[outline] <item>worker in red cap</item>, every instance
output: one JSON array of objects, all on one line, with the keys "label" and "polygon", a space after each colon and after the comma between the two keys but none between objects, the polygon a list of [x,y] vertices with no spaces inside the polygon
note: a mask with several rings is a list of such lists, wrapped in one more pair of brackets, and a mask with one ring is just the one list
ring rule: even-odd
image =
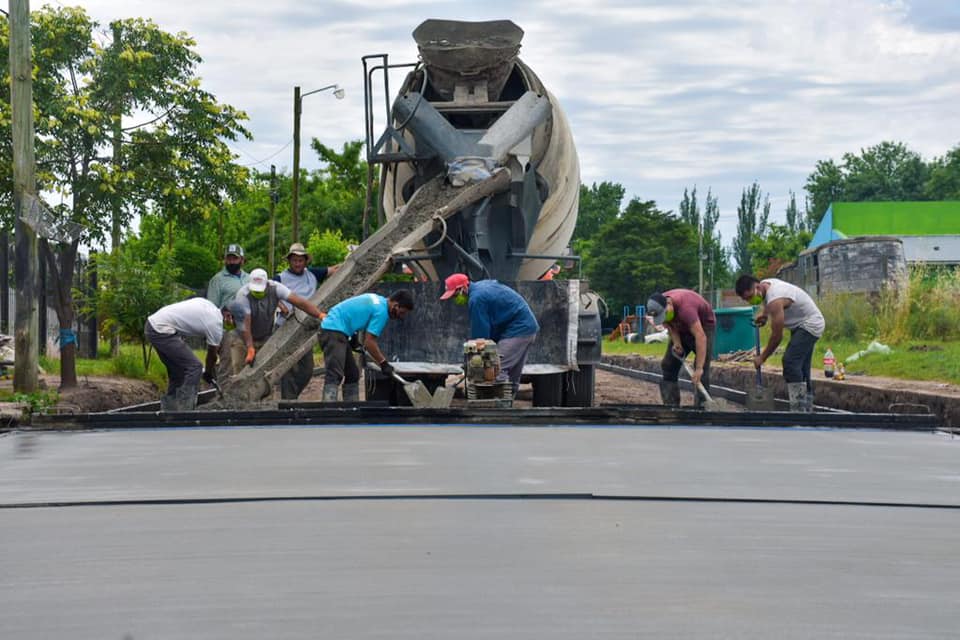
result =
[{"label": "worker in red cap", "polygon": [[501,361],[501,379],[511,381],[514,395],[517,390],[529,349],[535,340],[540,327],[527,302],[513,289],[495,280],[483,280],[471,283],[464,273],[456,273],[445,279],[445,291],[441,296],[441,300],[453,298],[455,304],[468,305],[470,324],[470,339],[489,339],[496,342]]}]

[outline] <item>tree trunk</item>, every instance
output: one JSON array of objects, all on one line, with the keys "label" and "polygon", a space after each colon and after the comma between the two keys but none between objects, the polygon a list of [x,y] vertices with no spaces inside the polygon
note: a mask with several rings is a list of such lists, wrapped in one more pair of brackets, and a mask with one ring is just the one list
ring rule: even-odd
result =
[{"label": "tree trunk", "polygon": [[[50,271],[53,276],[52,280],[55,288],[57,317],[62,331],[66,329],[73,330],[76,317],[72,292],[73,286],[73,278],[76,262],[79,240],[74,241],[68,244],[60,243],[60,261],[58,265],[56,255],[45,239],[41,244],[41,249]],[[61,340],[60,354],[61,370],[60,376],[61,380],[60,389],[77,387],[76,361],[77,349],[76,339],[64,345]]]}]

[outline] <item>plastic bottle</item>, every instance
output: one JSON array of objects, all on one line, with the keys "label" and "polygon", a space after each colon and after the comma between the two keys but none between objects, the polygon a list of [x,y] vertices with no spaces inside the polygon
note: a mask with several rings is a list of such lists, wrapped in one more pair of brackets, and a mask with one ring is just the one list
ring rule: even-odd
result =
[{"label": "plastic bottle", "polygon": [[834,377],[835,358],[833,353],[830,347],[828,347],[825,353],[823,361],[823,366],[825,377],[830,378]]}]

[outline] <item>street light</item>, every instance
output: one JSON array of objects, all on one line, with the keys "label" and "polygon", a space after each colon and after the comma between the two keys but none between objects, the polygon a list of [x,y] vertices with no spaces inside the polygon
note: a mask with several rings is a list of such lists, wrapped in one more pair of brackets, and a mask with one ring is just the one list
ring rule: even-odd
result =
[{"label": "street light", "polygon": [[334,95],[338,100],[343,99],[345,92],[337,84],[333,84],[302,94],[300,86],[294,86],[294,143],[292,205],[292,242],[299,242],[299,175],[300,153],[300,118],[302,111],[302,99],[313,94],[332,89]]}]

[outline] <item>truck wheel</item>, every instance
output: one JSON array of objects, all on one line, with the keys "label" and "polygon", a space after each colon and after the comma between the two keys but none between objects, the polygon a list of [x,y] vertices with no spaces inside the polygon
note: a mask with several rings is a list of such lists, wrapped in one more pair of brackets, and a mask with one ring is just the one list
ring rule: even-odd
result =
[{"label": "truck wheel", "polygon": [[556,374],[538,375],[533,377],[532,381],[533,393],[533,407],[556,407],[563,406],[564,373],[558,373]]},{"label": "truck wheel", "polygon": [[595,365],[581,365],[578,371],[570,371],[565,374],[564,387],[564,406],[575,407],[590,407],[594,405],[595,380]]}]

